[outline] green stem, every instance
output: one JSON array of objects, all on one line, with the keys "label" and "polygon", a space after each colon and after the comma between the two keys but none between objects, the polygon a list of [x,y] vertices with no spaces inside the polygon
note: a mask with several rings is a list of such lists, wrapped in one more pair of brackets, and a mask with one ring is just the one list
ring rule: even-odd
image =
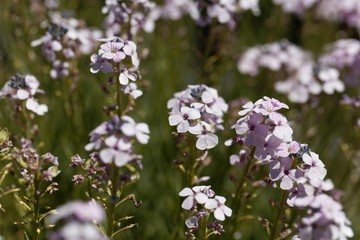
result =
[{"label": "green stem", "polygon": [[24,120],[25,130],[25,137],[28,139],[30,139],[31,132],[30,127],[31,122],[28,115],[26,107],[26,103],[27,102],[23,101],[22,108],[22,112]]},{"label": "green stem", "polygon": [[110,195],[108,204],[107,209],[108,221],[107,234],[112,240],[112,236],[114,232],[115,215],[115,211],[116,205],[120,196],[120,194],[118,194],[118,186],[119,170],[117,166],[113,162],[111,166],[111,175],[110,179],[111,183],[111,195]]},{"label": "green stem", "polygon": [[195,136],[189,135],[189,139],[188,143],[190,147],[189,153],[188,154],[189,164],[187,168],[188,185],[190,188],[193,184],[194,176],[196,172],[196,152],[197,152],[195,143],[196,141],[196,140]]},{"label": "green stem", "polygon": [[244,172],[240,180],[236,190],[235,195],[233,199],[235,201],[233,209],[233,217],[230,225],[231,229],[229,237],[230,236],[231,238],[234,234],[236,230],[237,221],[240,208],[240,199],[243,192],[245,186],[245,182],[251,168],[251,167],[253,160],[254,153],[256,148],[254,146],[251,151],[250,156],[251,157],[245,166]]},{"label": "green stem", "polygon": [[40,196],[39,191],[40,193],[39,185],[39,181],[38,172],[36,172],[34,178],[34,201],[33,205],[34,209],[32,225],[32,239],[34,240],[38,240],[39,238],[40,229],[39,222],[40,222],[39,215],[39,206]]},{"label": "green stem", "polygon": [[197,239],[202,240],[206,240],[207,238],[207,224],[208,216],[201,218],[201,220],[200,225],[198,230],[199,236]]},{"label": "green stem", "polygon": [[277,235],[277,230],[279,223],[284,211],[286,203],[287,195],[285,191],[282,191],[282,194],[280,204],[278,207],[277,215],[275,221],[271,230],[270,238],[268,239],[272,240],[275,240]]},{"label": "green stem", "polygon": [[115,82],[116,80],[116,95],[117,107],[117,111],[119,118],[122,116],[121,99],[121,88],[119,80],[118,80],[115,75],[114,78]]}]

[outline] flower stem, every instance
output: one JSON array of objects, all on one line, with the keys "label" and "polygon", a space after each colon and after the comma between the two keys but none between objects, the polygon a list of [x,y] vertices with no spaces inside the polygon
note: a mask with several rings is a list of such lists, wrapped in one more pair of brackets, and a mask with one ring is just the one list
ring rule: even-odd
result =
[{"label": "flower stem", "polygon": [[109,198],[109,201],[107,205],[108,224],[107,229],[107,234],[112,240],[112,236],[114,232],[115,215],[115,211],[116,205],[120,197],[118,194],[118,186],[119,170],[116,165],[112,162],[111,169],[111,174],[110,178],[111,184],[111,194]]},{"label": "flower stem", "polygon": [[196,239],[203,240],[207,239],[207,224],[208,216],[201,218],[201,220],[200,225],[198,231],[199,235],[200,236]]},{"label": "flower stem", "polygon": [[196,152],[197,152],[195,143],[196,141],[196,137],[191,135],[189,138],[188,145],[189,143],[189,152],[188,154],[189,164],[187,168],[188,186],[192,186],[194,183],[194,176],[196,172]]},{"label": "flower stem", "polygon": [[232,220],[230,224],[230,230],[231,228],[230,234],[230,238],[233,236],[236,230],[237,221],[240,208],[240,199],[244,189],[246,179],[249,172],[250,171],[253,160],[254,153],[256,148],[254,147],[253,147],[250,154],[250,158],[248,162],[246,163],[243,175],[242,176],[237,187],[234,198],[232,199],[235,201],[233,209],[233,213],[234,213]]},{"label": "flower stem", "polygon": [[39,206],[40,196],[39,191],[40,193],[39,185],[39,181],[38,172],[36,172],[34,178],[34,193],[33,212],[32,231],[32,239],[34,240],[38,240],[39,238],[40,229],[39,224],[40,221],[39,216]]},{"label": "flower stem", "polygon": [[121,99],[121,88],[120,83],[118,79],[117,80],[115,75],[114,78],[116,82],[116,93],[117,113],[120,118],[122,116]]},{"label": "flower stem", "polygon": [[275,221],[271,230],[270,238],[269,239],[271,240],[275,240],[277,235],[277,230],[281,217],[283,214],[285,207],[286,203],[287,195],[285,191],[282,191],[282,194],[280,202],[278,208],[277,215]]}]

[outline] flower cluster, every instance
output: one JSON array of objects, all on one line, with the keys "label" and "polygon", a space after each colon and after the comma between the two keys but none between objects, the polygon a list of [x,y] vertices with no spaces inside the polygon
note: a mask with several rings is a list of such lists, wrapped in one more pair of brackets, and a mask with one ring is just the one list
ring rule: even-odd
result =
[{"label": "flower cluster", "polygon": [[186,219],[185,223],[191,233],[195,231],[199,228],[200,223],[203,218],[206,218],[206,223],[210,214],[213,213],[215,219],[219,220],[214,222],[207,223],[207,227],[216,234],[220,234],[224,231],[222,225],[217,221],[225,221],[225,216],[230,217],[232,214],[232,210],[225,205],[226,200],[224,197],[215,195],[215,193],[210,186],[195,186],[191,188],[187,187],[180,191],[179,196],[186,197],[182,204],[182,208],[186,210],[191,212],[191,217]]},{"label": "flower cluster", "polygon": [[180,19],[183,15],[188,14],[200,25],[207,25],[211,23],[212,19],[216,19],[216,21],[222,24],[226,24],[232,27],[236,24],[234,17],[238,12],[243,11],[250,10],[256,15],[260,14],[258,3],[259,5],[259,0],[242,0],[238,1],[232,0],[208,1],[198,0],[188,0],[184,1],[180,0],[167,0],[163,6],[159,7],[154,10],[156,13],[153,15],[160,17],[168,19],[176,20]]},{"label": "flower cluster", "polygon": [[359,1],[355,0],[340,1],[332,0],[321,0],[318,5],[316,11],[317,15],[320,17],[330,21],[343,22],[349,26],[360,30],[360,5]]},{"label": "flower cluster", "polygon": [[92,30],[83,26],[85,24],[81,21],[56,11],[50,13],[50,21],[45,23],[47,30],[44,36],[32,42],[30,46],[35,47],[41,45],[42,47],[42,51],[47,60],[53,64],[50,73],[51,78],[56,79],[60,79],[66,77],[70,74],[70,66],[69,62],[73,59],[81,55],[89,55],[96,46],[96,39],[99,39],[102,35],[101,31],[97,30]]},{"label": "flower cluster", "polygon": [[43,104],[39,104],[37,100],[33,97],[37,93],[43,93],[43,91],[39,89],[40,82],[32,75],[24,75],[16,74],[15,76],[11,77],[9,81],[6,82],[4,86],[0,92],[0,97],[9,97],[15,101],[15,103],[19,103],[26,100],[25,105],[27,109],[39,115],[44,115],[48,110],[47,105]]},{"label": "flower cluster", "polygon": [[307,179],[307,182],[302,185],[299,185],[296,191],[290,192],[293,196],[297,195],[296,201],[293,204],[301,209],[306,207],[307,211],[304,217],[298,220],[297,234],[300,239],[345,239],[352,238],[354,234],[350,226],[351,223],[344,213],[342,205],[336,200],[336,192],[332,183],[330,180],[319,182],[315,182],[311,179]]},{"label": "flower cluster", "polygon": [[124,116],[120,118],[116,114],[111,120],[102,123],[90,133],[90,143],[86,145],[85,150],[90,151],[94,150],[99,151],[99,159],[105,164],[110,164],[113,162],[118,168],[132,162],[140,163],[142,156],[133,153],[134,150],[132,145],[133,139],[135,139],[142,144],[147,144],[149,140],[149,129],[147,124],[143,123],[136,123],[130,116]]},{"label": "flower cluster", "polygon": [[304,15],[307,9],[314,8],[316,17],[331,21],[339,22],[343,22],[349,26],[360,30],[360,5],[359,1],[355,0],[340,1],[336,0],[294,0],[290,1],[284,0],[273,0],[273,3],[281,6],[284,12],[294,13],[300,16]]},{"label": "flower cluster", "polygon": [[244,53],[238,62],[238,69],[241,73],[245,73],[254,76],[259,73],[260,68],[265,68],[274,71],[279,71],[281,70],[285,72],[285,79],[282,79],[275,84],[275,89],[281,93],[287,94],[290,101],[298,103],[302,103],[307,102],[311,94],[316,96],[322,92],[328,94],[332,94],[335,92],[343,92],[345,87],[343,82],[340,79],[340,73],[338,69],[322,61],[316,62],[308,52],[306,52],[295,45],[285,40],[279,42],[271,43],[260,46],[250,48]]},{"label": "flower cluster", "polygon": [[[247,157],[241,155],[248,154],[253,155],[259,164],[267,164],[270,169],[269,177],[271,181],[278,182],[281,189],[289,192],[287,200],[287,204],[292,207],[297,207],[310,209],[307,214],[313,212],[314,216],[302,219],[303,223],[310,223],[303,228],[304,224],[300,224],[299,231],[301,236],[305,236],[304,230],[310,234],[315,231],[323,236],[315,239],[336,239],[341,235],[343,240],[352,237],[352,233],[349,222],[342,211],[342,208],[336,207],[337,211],[343,218],[335,218],[336,215],[327,214],[329,206],[320,204],[323,198],[333,202],[340,206],[342,205],[337,202],[329,195],[325,193],[333,188],[332,184],[324,180],[327,172],[323,163],[320,159],[318,155],[310,150],[307,145],[293,141],[292,136],[293,130],[289,125],[285,116],[278,112],[282,108],[288,109],[287,105],[272,98],[265,97],[253,103],[249,101],[239,113],[241,117],[233,127],[238,135],[227,141],[225,145],[239,144],[244,148],[245,152],[240,152],[239,159]],[[332,238],[325,238],[330,231]],[[230,160],[234,162],[234,156]],[[321,222],[326,219],[327,221]]]},{"label": "flower cluster", "polygon": [[100,47],[98,54],[93,54],[91,57],[91,62],[92,62],[90,71],[93,73],[97,73],[101,70],[104,73],[113,73],[118,74],[118,80],[123,87],[122,90],[124,93],[129,95],[134,98],[136,98],[142,95],[142,91],[138,90],[136,84],[129,81],[137,81],[138,75],[139,59],[136,50],[137,49],[136,44],[132,41],[123,40],[122,38],[118,37],[113,37],[108,39],[105,39],[106,43],[103,43]]},{"label": "flower cluster", "polygon": [[177,132],[183,134],[188,132],[191,134],[196,135],[197,139],[196,145],[197,149],[202,150],[210,149],[214,147],[218,144],[218,137],[214,134],[216,130],[223,129],[222,122],[223,124],[223,114],[227,111],[228,107],[223,98],[219,97],[216,89],[208,87],[204,85],[189,85],[187,89],[181,92],[175,93],[174,97],[168,101],[167,106],[171,110],[169,118],[169,124],[172,126],[177,126]]},{"label": "flower cluster", "polygon": [[352,85],[359,85],[360,70],[360,41],[355,39],[341,39],[327,46],[327,51],[320,57],[319,61],[322,65],[326,65],[331,66],[340,70],[346,70],[346,74],[344,78],[345,83]]},{"label": "flower cluster", "polygon": [[56,226],[57,230],[49,232],[48,236],[47,236],[49,240],[69,240],[76,239],[99,240],[104,240],[108,239],[100,230],[96,225],[104,221],[105,216],[105,212],[99,203],[94,200],[88,202],[76,201],[68,203],[59,207],[54,214],[51,215],[46,218],[46,224]]},{"label": "flower cluster", "polygon": [[[115,0],[106,0],[105,5],[102,9],[102,13],[107,15],[104,23],[106,30],[106,35],[109,36],[119,35],[121,33],[126,32],[130,32],[132,35],[136,35],[140,30],[147,32],[152,32],[155,27],[155,23],[156,19],[154,10],[156,6],[155,2],[151,2],[148,0],[135,0],[131,1],[129,6],[124,2],[119,3],[119,1]],[[122,29],[126,27],[130,29]]]},{"label": "flower cluster", "polygon": [[295,0],[291,1],[283,0],[273,0],[273,3],[281,6],[284,12],[293,13],[300,15],[304,14],[305,11],[313,6],[321,0]]}]

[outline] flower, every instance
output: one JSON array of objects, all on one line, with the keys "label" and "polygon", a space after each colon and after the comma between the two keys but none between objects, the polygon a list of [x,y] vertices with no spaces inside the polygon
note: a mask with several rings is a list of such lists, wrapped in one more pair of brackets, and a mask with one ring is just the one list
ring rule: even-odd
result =
[{"label": "flower", "polygon": [[[105,216],[105,212],[99,203],[92,199],[92,200],[88,202],[76,201],[67,203],[61,206],[57,209],[55,214],[49,215],[45,220],[47,225],[54,225],[54,228],[60,228],[56,231],[49,232],[48,237],[49,240],[56,240],[60,239],[73,240],[81,239],[94,240],[105,240],[107,239],[99,230],[96,225],[104,220]],[[64,221],[64,224],[59,223]]]},{"label": "flower", "polygon": [[178,113],[171,113],[171,115],[169,117],[169,122],[170,126],[177,126],[177,131],[180,133],[184,133],[188,131],[189,129],[190,123],[191,123],[195,122],[191,120],[194,120],[199,119],[201,116],[200,112],[197,110],[193,108],[185,107],[181,107],[180,112]]},{"label": "flower", "polygon": [[132,139],[136,138],[141,144],[147,144],[149,140],[149,135],[150,131],[147,124],[143,123],[136,123],[130,116],[124,116],[120,119],[116,114],[111,120],[102,123],[90,133],[90,143],[85,146],[86,151],[90,151],[95,150],[99,151],[99,156],[101,161],[106,164],[111,164],[113,161],[116,166],[121,167],[131,162],[135,162],[141,160],[141,156],[134,153],[134,149],[132,143]]},{"label": "flower", "polygon": [[210,210],[214,210],[214,216],[217,220],[222,221],[226,220],[225,219],[225,216],[230,217],[232,214],[232,210],[228,207],[225,204],[226,200],[224,197],[220,196],[215,196],[215,198],[213,199],[208,199],[205,204],[205,208],[209,209]]},{"label": "flower", "polygon": [[108,73],[113,71],[113,67],[111,63],[104,58],[97,54],[92,54],[90,58],[92,63],[91,62],[91,67],[90,71],[93,73],[97,73],[100,69],[103,73]]},{"label": "flower", "polygon": [[16,101],[21,100],[26,100],[25,106],[29,110],[39,115],[44,115],[48,110],[47,105],[43,104],[39,104],[37,100],[34,98],[34,94],[44,92],[38,88],[40,84],[38,80],[34,76],[30,75],[23,75],[17,74],[11,78],[5,85],[0,92],[0,97],[10,97]]},{"label": "flower", "polygon": [[120,84],[125,85],[127,85],[129,83],[129,79],[133,81],[136,81],[137,77],[135,73],[130,71],[126,69],[122,71],[119,76],[119,80]]},{"label": "flower", "polygon": [[101,57],[107,59],[112,60],[117,63],[124,59],[126,57],[124,52],[120,50],[124,47],[124,43],[120,42],[107,42],[107,43],[100,45],[99,55],[101,55]]},{"label": "flower", "polygon": [[142,91],[137,89],[137,85],[135,83],[131,83],[129,84],[123,88],[123,92],[126,94],[128,94],[135,99],[141,96],[143,93]]},{"label": "flower", "polygon": [[189,133],[197,136],[196,147],[201,150],[211,149],[218,144],[218,138],[215,134],[216,130],[223,129],[222,123],[223,121],[223,114],[227,111],[228,107],[224,100],[220,97],[218,95],[217,91],[204,85],[189,85],[185,91],[175,93],[174,98],[170,99],[167,105],[171,110],[169,118],[169,124],[172,126],[177,126],[177,132],[182,133]]},{"label": "flower", "polygon": [[26,102],[26,108],[31,111],[39,115],[44,115],[47,111],[48,113],[48,109],[47,105],[43,104],[39,104],[36,99],[32,98],[28,98]]},{"label": "flower", "polygon": [[302,157],[302,161],[303,159],[306,168],[308,169],[307,174],[308,175],[310,179],[319,179],[323,180],[326,175],[327,171],[324,167],[324,165],[322,161],[319,158],[318,154],[314,153],[315,152],[311,152],[309,153],[305,153]]},{"label": "flower", "polygon": [[183,189],[183,190],[179,192],[179,196],[184,197],[186,197],[183,202],[181,207],[186,210],[189,210],[193,208],[196,203],[203,204],[208,200],[208,196],[204,193],[202,192],[203,188],[204,187],[199,186],[197,187],[193,187],[192,189],[187,187]]}]

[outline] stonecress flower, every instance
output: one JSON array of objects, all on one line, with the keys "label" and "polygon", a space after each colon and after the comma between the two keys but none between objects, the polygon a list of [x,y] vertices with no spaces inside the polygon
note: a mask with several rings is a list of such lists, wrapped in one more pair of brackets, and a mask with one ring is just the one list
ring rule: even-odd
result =
[{"label": "stonecress flower", "polygon": [[50,215],[46,218],[46,222],[49,226],[49,224],[56,226],[47,234],[47,239],[52,240],[75,240],[79,239],[96,240],[104,240],[108,239],[98,228],[96,225],[104,221],[105,216],[105,212],[99,203],[94,200],[88,202],[76,201],[65,204],[61,206],[57,209],[55,214]]},{"label": "stonecress flower", "polygon": [[97,54],[92,54],[90,58],[91,60],[91,66],[90,70],[92,73],[96,73],[100,71],[100,70],[104,73],[108,73],[113,71],[113,67],[111,63],[109,61]]},{"label": "stonecress flower", "polygon": [[153,15],[157,18],[163,18],[167,19],[176,20],[180,19],[184,15],[189,14],[194,21],[200,26],[209,25],[213,20],[217,21],[222,24],[226,24],[232,29],[236,24],[234,16],[242,11],[251,10],[255,16],[260,13],[258,3],[260,2],[257,0],[238,0],[240,1],[232,0],[206,1],[184,0],[167,0],[163,6],[158,7],[153,10]]},{"label": "stonecress flower", "polygon": [[40,46],[41,44],[43,54],[49,62],[54,63],[50,72],[51,79],[60,79],[69,76],[70,72],[68,69],[75,67],[70,65],[71,63],[67,60],[77,58],[81,55],[87,55],[91,53],[96,46],[96,39],[100,38],[102,34],[100,30],[86,28],[84,25],[84,21],[80,21],[74,18],[66,17],[61,13],[57,11],[51,11],[49,15],[51,18],[44,22],[46,24],[47,30],[43,36],[38,39],[31,42],[32,47]]},{"label": "stonecress flower", "polygon": [[[114,72],[112,73],[118,74],[118,80],[121,85],[126,86],[121,88],[124,93],[129,95],[135,99],[142,95],[142,93],[133,82],[137,80],[139,75],[138,71],[139,63],[140,63],[139,58],[137,54],[137,48],[136,44],[132,41],[123,40],[122,38],[118,37],[112,37],[104,39],[98,39],[101,41],[106,43],[101,44],[98,53],[91,56],[91,66],[90,70],[92,73],[96,73],[100,71],[100,70],[105,73]],[[131,86],[127,85],[131,84]]]},{"label": "stonecress flower", "polygon": [[38,80],[34,76],[30,75],[23,75],[17,74],[11,78],[8,82],[6,82],[4,86],[0,92],[0,97],[9,97],[16,101],[25,101],[25,105],[27,109],[39,115],[44,115],[48,110],[47,105],[38,103],[34,96],[37,93],[43,93],[43,91],[38,88],[40,84]]},{"label": "stonecress flower", "polygon": [[141,90],[137,89],[137,85],[134,83],[130,83],[122,89],[124,93],[129,95],[133,98],[136,99],[142,95],[144,93]]},{"label": "stonecress flower", "polygon": [[224,197],[220,196],[215,196],[215,198],[213,199],[209,199],[205,204],[205,208],[210,209],[208,210],[213,210],[214,216],[217,220],[222,221],[226,220],[225,219],[225,216],[230,217],[231,217],[232,213],[232,210],[228,207],[225,204],[226,200]]},{"label": "stonecress flower", "polygon": [[[180,191],[179,196],[186,197],[182,203],[182,208],[188,211],[191,211],[192,215],[186,219],[185,223],[188,228],[193,230],[198,228],[201,220],[206,217],[206,220],[209,221],[208,216],[213,212],[215,220],[223,221],[225,220],[225,216],[230,217],[232,214],[232,210],[225,205],[226,199],[221,196],[216,196],[214,191],[211,188],[211,186],[206,186],[203,185],[199,186],[195,186],[192,188],[187,187]],[[220,234],[224,232],[223,227],[218,221],[213,222],[207,222],[208,227],[212,228]]]},{"label": "stonecress flower", "polygon": [[104,24],[106,28],[106,35],[109,36],[118,35],[124,32],[123,30],[124,26],[128,27],[129,25],[131,34],[135,37],[141,29],[146,32],[152,32],[155,27],[155,20],[157,20],[158,14],[154,11],[156,7],[155,3],[148,0],[135,1],[127,3],[110,0],[106,0],[105,3],[106,4],[102,9],[102,13],[106,15],[105,19]]},{"label": "stonecress flower", "polygon": [[[330,192],[334,187],[331,181],[324,180],[327,172],[323,163],[319,158],[318,154],[312,152],[306,144],[301,144],[292,140],[292,130],[288,123],[287,119],[277,111],[282,108],[287,108],[287,105],[283,104],[275,99],[265,97],[254,103],[250,102],[244,105],[243,110],[239,111],[240,118],[232,128],[235,129],[237,135],[224,143],[227,145],[238,144],[243,148],[240,152],[240,156],[232,155],[229,160],[236,164],[240,161],[241,157],[246,160],[246,152],[252,152],[257,160],[256,164],[268,164],[270,169],[269,176],[271,181],[278,182],[281,189],[289,192],[287,203],[290,207],[294,207],[305,209],[306,215],[300,219],[294,232],[296,234],[292,239],[347,239],[353,237],[353,232],[350,226],[351,222],[346,217],[341,205]],[[226,212],[221,213],[219,208],[219,217],[223,218]]]},{"label": "stonecress flower", "polygon": [[136,123],[130,116],[123,116],[121,119],[116,115],[110,120],[101,124],[90,133],[90,143],[85,146],[86,151],[92,151],[94,150],[99,151],[100,160],[105,164],[111,164],[113,161],[116,166],[121,167],[132,162],[138,162],[143,157],[134,153],[134,148],[132,143],[135,138],[140,144],[147,144],[149,140],[149,135],[150,131],[147,124],[143,123]]},{"label": "stonecress flower", "polygon": [[120,50],[124,47],[124,43],[122,42],[107,42],[107,43],[100,45],[99,55],[101,55],[101,57],[107,59],[112,60],[117,63],[118,63],[126,57],[125,53],[122,51]]},{"label": "stonecress flower", "polygon": [[[250,48],[244,52],[238,63],[238,70],[242,73],[254,76],[258,75],[261,68],[268,69],[272,71],[281,71],[285,72],[286,79],[279,79],[275,84],[276,91],[286,94],[291,102],[300,103],[304,103],[308,101],[311,95],[319,95],[322,91],[328,94],[333,94],[335,91],[340,92],[344,92],[344,84],[340,77],[340,73],[332,63],[337,62],[336,58],[322,56],[319,60],[314,59],[311,54],[286,40],[281,41],[267,44]],[[296,1],[283,1],[292,4],[296,5]]]},{"label": "stonecress flower", "polygon": [[217,90],[203,85],[190,85],[187,89],[181,92],[175,93],[174,98],[169,100],[167,105],[170,110],[169,123],[172,126],[177,126],[177,132],[180,133],[194,134],[197,138],[196,147],[201,150],[206,150],[215,147],[218,143],[218,137],[214,134],[218,129],[222,130],[223,114],[227,111],[228,107],[224,100],[218,96]]},{"label": "stonecress flower", "polygon": [[310,179],[318,179],[322,180],[325,178],[327,171],[324,166],[325,166],[321,160],[319,158],[318,154],[317,154],[313,152],[309,152],[311,153],[307,153],[302,156],[302,159],[304,162],[306,169],[308,169],[307,174],[308,175]]},{"label": "stonecress flower", "polygon": [[203,192],[210,189],[210,186],[196,186],[192,188],[192,189],[187,187],[180,191],[179,196],[184,197],[186,197],[182,204],[182,208],[186,210],[189,210],[193,208],[197,203],[200,204],[205,204],[209,197],[208,195]]},{"label": "stonecress flower", "polygon": [[193,108],[185,107],[181,107],[180,112],[178,113],[173,113],[173,114],[169,116],[169,122],[170,126],[177,126],[177,131],[180,133],[184,133],[189,131],[190,124],[194,122],[201,117],[201,115],[199,111]]}]

